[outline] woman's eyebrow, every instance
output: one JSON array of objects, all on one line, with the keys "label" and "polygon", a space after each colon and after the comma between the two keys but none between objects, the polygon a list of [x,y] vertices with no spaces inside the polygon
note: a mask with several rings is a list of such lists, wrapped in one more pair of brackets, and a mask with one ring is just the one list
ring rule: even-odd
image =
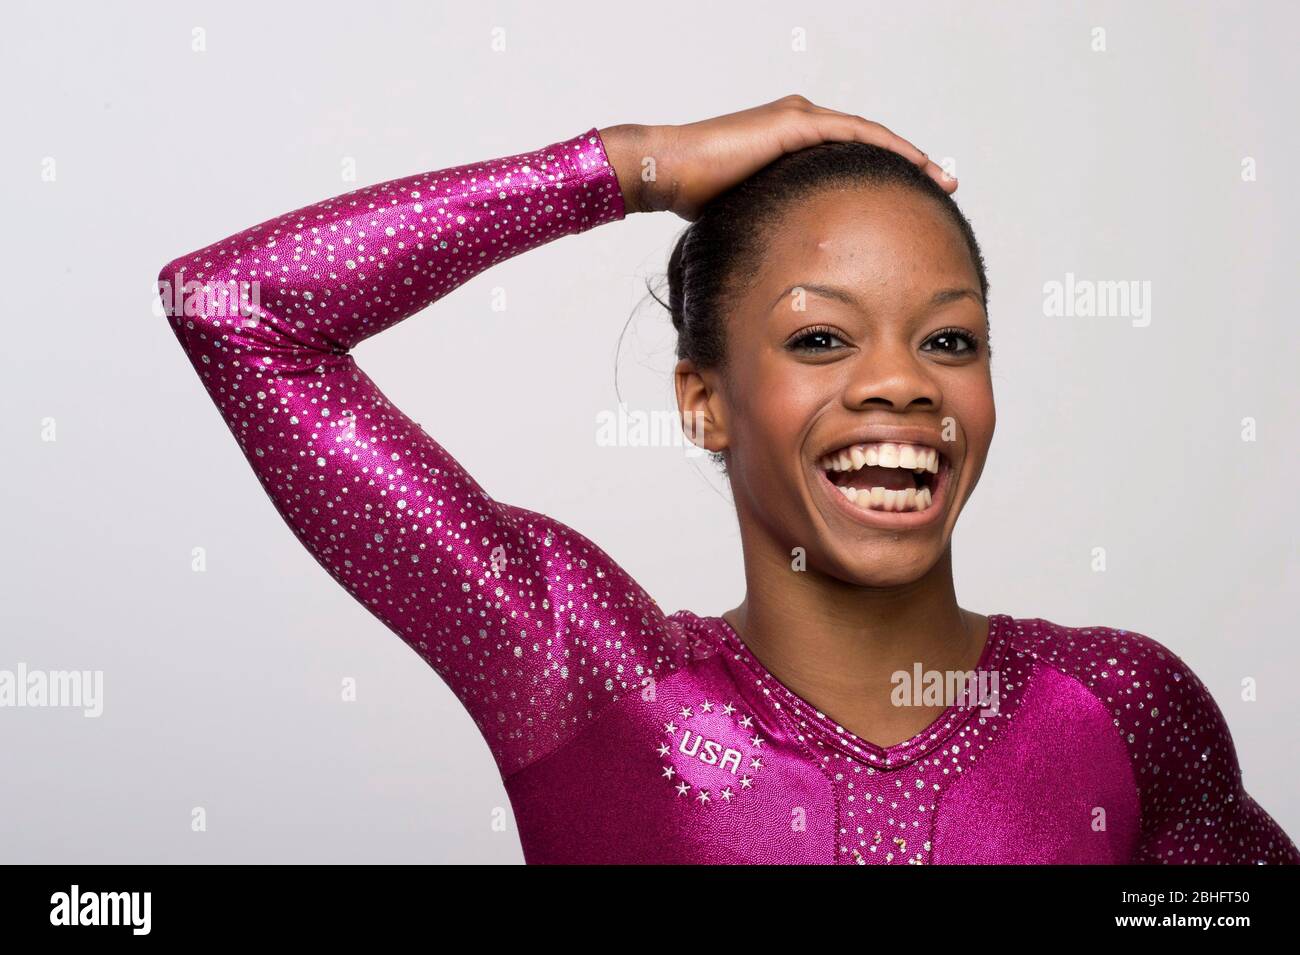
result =
[{"label": "woman's eyebrow", "polygon": [[968,296],[983,308],[984,302],[980,295],[975,289],[967,287],[943,289],[932,295],[930,303],[932,307],[941,306]]},{"label": "woman's eyebrow", "polygon": [[[796,283],[783,290],[773,301],[769,311],[773,310],[794,290],[801,289],[808,293],[835,300],[859,309],[865,308],[858,298],[847,288],[817,283]],[[930,307],[940,307],[967,296],[982,307],[984,303],[978,291],[969,287],[955,287],[939,290],[930,298]]]},{"label": "woman's eyebrow", "polygon": [[797,283],[790,286],[780,293],[773,301],[769,311],[775,310],[782,300],[792,292],[797,289],[841,302],[856,308],[864,307],[855,295],[847,288],[816,283]]}]

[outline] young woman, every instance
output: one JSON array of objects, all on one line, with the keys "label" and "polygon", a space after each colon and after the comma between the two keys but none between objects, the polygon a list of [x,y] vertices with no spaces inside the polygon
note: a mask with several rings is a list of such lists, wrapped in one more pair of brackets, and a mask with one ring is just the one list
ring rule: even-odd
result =
[{"label": "young woman", "polygon": [[[957,605],[951,573],[950,536],[983,468],[994,429],[984,267],[972,230],[948,194],[957,187],[916,148],[879,125],[794,98],[686,126],[592,129],[539,150],[374,185],[270,220],[167,264],[159,281],[176,292],[171,327],[267,492],[302,543],[335,579],[436,669],[475,718],[505,779],[528,862],[850,863],[1279,863],[1300,861],[1295,845],[1244,790],[1229,730],[1206,688],[1176,655],[1140,633],[975,613]],[[725,461],[740,524],[747,586],[744,603],[719,617],[665,612],[594,543],[549,517],[495,500],[367,377],[348,353],[357,343],[414,314],[491,265],[557,238],[658,209],[692,220],[669,261],[669,304],[678,333],[677,399],[695,440]],[[933,674],[993,677],[994,695],[899,694],[900,675],[934,688]],[[253,305],[231,311],[215,290],[250,282]]]}]

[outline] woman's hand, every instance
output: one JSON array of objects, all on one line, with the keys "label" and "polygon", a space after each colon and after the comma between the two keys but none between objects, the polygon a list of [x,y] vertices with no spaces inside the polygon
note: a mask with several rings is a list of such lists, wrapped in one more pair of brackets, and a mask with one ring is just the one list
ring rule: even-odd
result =
[{"label": "woman's hand", "polygon": [[[706,202],[783,155],[827,141],[854,141],[874,144],[892,150],[918,165],[949,193],[955,191],[958,183],[911,143],[881,125],[861,117],[819,107],[797,93],[761,106],[693,123],[675,126],[621,125],[599,130],[620,184],[627,213],[669,210],[692,222]],[[654,178],[642,177],[647,158],[653,160]]]}]

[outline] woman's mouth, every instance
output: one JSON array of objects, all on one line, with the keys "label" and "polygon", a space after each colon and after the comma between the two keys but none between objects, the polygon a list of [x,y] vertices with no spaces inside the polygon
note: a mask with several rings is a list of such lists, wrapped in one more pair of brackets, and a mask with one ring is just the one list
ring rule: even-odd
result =
[{"label": "woman's mouth", "polygon": [[845,447],[822,457],[817,463],[832,496],[856,516],[872,515],[866,523],[878,523],[882,518],[888,526],[923,524],[938,515],[950,468],[946,457],[936,449],[925,445],[890,442],[874,442]]}]

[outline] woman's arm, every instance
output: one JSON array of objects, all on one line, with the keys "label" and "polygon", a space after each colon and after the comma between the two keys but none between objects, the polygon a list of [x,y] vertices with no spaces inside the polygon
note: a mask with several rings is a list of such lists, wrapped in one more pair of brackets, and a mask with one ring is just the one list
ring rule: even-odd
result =
[{"label": "woman's arm", "polygon": [[602,706],[630,690],[667,659],[665,618],[653,601],[599,548],[556,521],[491,499],[445,450],[384,396],[348,353],[356,344],[420,310],[477,273],[522,251],[624,217],[622,194],[596,129],[536,151],[373,185],[269,220],[169,263],[158,276],[172,329],[269,496],[302,543],[335,579],[428,662],[466,705],[506,775],[557,748]]},{"label": "woman's arm", "polygon": [[1300,864],[1300,851],[1278,823],[1246,792],[1236,750],[1225,717],[1204,683],[1180,657],[1147,636],[1131,635],[1146,651],[1145,662],[1129,672],[1127,679],[1141,683],[1145,692],[1116,720],[1135,756],[1141,806],[1141,834],[1132,862],[1143,864]]}]

